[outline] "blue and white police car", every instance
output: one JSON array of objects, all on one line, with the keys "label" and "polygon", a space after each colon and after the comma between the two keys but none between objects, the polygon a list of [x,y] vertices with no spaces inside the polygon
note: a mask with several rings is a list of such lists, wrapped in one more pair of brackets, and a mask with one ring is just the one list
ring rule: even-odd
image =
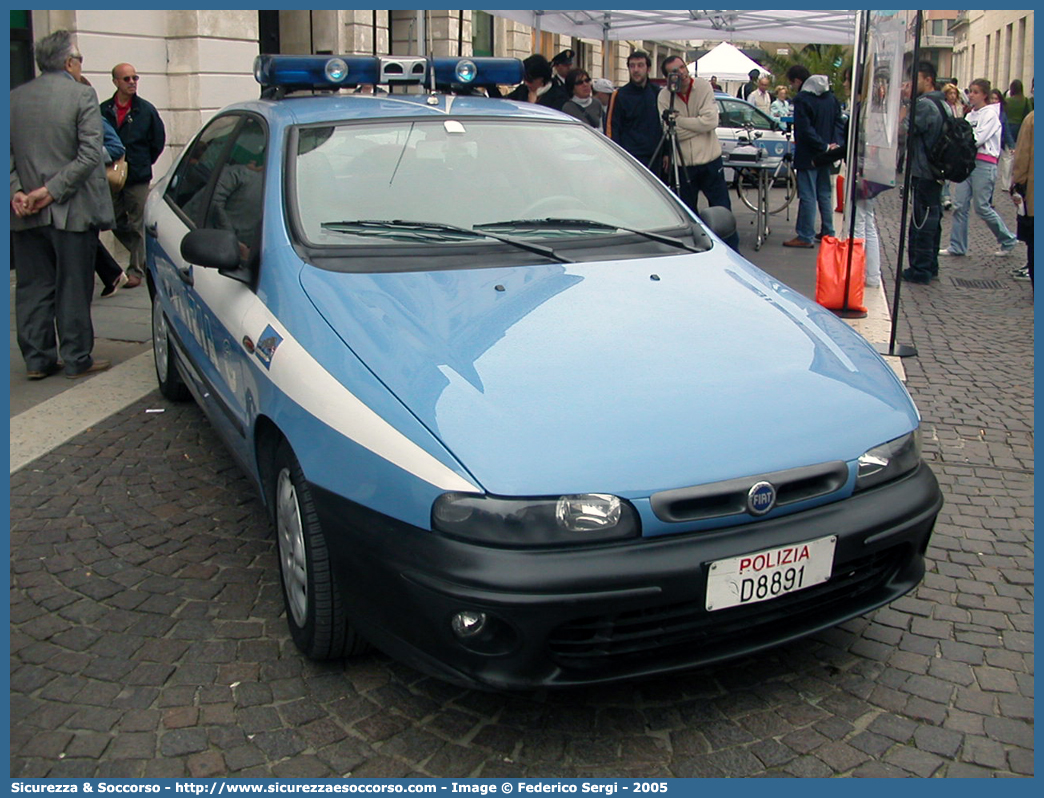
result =
[{"label": "blue and white police car", "polygon": [[[869,344],[831,314],[765,274],[721,243],[732,214],[696,217],[641,165],[592,128],[547,108],[472,95],[474,86],[518,82],[522,66],[514,60],[261,56],[255,66],[263,97],[223,109],[202,128],[149,197],[146,222],[155,360],[160,389],[171,400],[194,396],[259,490],[274,522],[287,619],[295,644],[310,658],[344,657],[372,644],[419,669],[458,682],[495,688],[573,685],[668,673],[749,653],[835,625],[899,597],[918,584],[942,494],[919,449],[919,415],[900,381]],[[414,81],[420,93],[361,95],[332,89]]]}]

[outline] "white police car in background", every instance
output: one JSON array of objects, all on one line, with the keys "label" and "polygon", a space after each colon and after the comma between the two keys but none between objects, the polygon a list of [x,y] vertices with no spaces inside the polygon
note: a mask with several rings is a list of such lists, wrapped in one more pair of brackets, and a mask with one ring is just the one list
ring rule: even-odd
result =
[{"label": "white police car in background", "polygon": [[[715,133],[722,147],[723,158],[727,161],[730,153],[738,147],[754,145],[766,151],[762,163],[770,167],[776,167],[785,156],[793,153],[793,143],[789,135],[782,130],[778,122],[749,102],[722,92],[716,92],[715,96],[719,109],[719,123]],[[726,180],[732,181],[731,168],[726,173]]]},{"label": "white police car in background", "polygon": [[[496,687],[581,684],[674,671],[751,652],[825,628],[895,599],[917,585],[942,495],[919,450],[917,411],[899,380],[869,345],[830,313],[770,278],[727,247],[631,157],[582,123],[539,106],[449,93],[295,96],[292,90],[413,81],[456,89],[520,80],[522,66],[514,60],[260,56],[255,69],[264,97],[225,108],[204,126],[149,197],[148,271],[158,383],[167,398],[194,396],[260,491],[274,519],[287,618],[295,644],[311,658],[342,657],[374,644],[411,665],[454,681]],[[732,214],[707,215],[727,233]]]}]

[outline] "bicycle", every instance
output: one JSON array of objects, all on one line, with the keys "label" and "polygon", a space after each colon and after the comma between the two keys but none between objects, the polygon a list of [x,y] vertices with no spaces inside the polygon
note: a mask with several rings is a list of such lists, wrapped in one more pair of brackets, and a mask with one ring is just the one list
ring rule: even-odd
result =
[{"label": "bicycle", "polygon": [[[792,164],[793,158],[792,147],[789,130],[785,135],[787,140],[785,151],[778,163],[768,174],[768,190],[767,213],[774,215],[786,210],[797,196],[796,177]],[[738,197],[747,208],[753,211],[758,212],[758,176],[755,169],[738,166],[733,166],[735,174],[734,183]],[[753,145],[764,151],[765,155],[770,155],[764,142],[760,141],[761,132],[754,130],[751,125],[746,125],[746,140],[740,137],[739,142]]]}]

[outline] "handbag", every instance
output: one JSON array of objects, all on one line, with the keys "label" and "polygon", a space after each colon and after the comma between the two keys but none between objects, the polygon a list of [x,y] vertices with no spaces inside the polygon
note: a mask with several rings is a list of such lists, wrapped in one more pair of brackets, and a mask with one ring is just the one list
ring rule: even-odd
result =
[{"label": "handbag", "polygon": [[817,269],[815,298],[817,303],[831,310],[845,310],[845,287],[848,268],[848,251],[852,250],[851,275],[849,283],[847,310],[865,313],[864,298],[865,272],[865,241],[861,238],[852,238],[840,240],[833,236],[824,236],[821,240],[817,258]]},{"label": "handbag", "polygon": [[110,188],[113,193],[121,191],[126,182],[128,171],[128,167],[125,156],[122,156],[106,166],[106,173]]}]

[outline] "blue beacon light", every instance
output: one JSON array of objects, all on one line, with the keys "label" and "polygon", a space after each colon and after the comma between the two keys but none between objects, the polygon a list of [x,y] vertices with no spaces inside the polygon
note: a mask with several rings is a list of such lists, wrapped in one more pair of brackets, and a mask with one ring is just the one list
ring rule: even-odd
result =
[{"label": "blue beacon light", "polygon": [[314,56],[258,55],[254,63],[254,75],[257,82],[266,87],[284,86],[289,87],[320,87],[331,88],[377,82],[380,68],[379,58],[371,56]]}]

